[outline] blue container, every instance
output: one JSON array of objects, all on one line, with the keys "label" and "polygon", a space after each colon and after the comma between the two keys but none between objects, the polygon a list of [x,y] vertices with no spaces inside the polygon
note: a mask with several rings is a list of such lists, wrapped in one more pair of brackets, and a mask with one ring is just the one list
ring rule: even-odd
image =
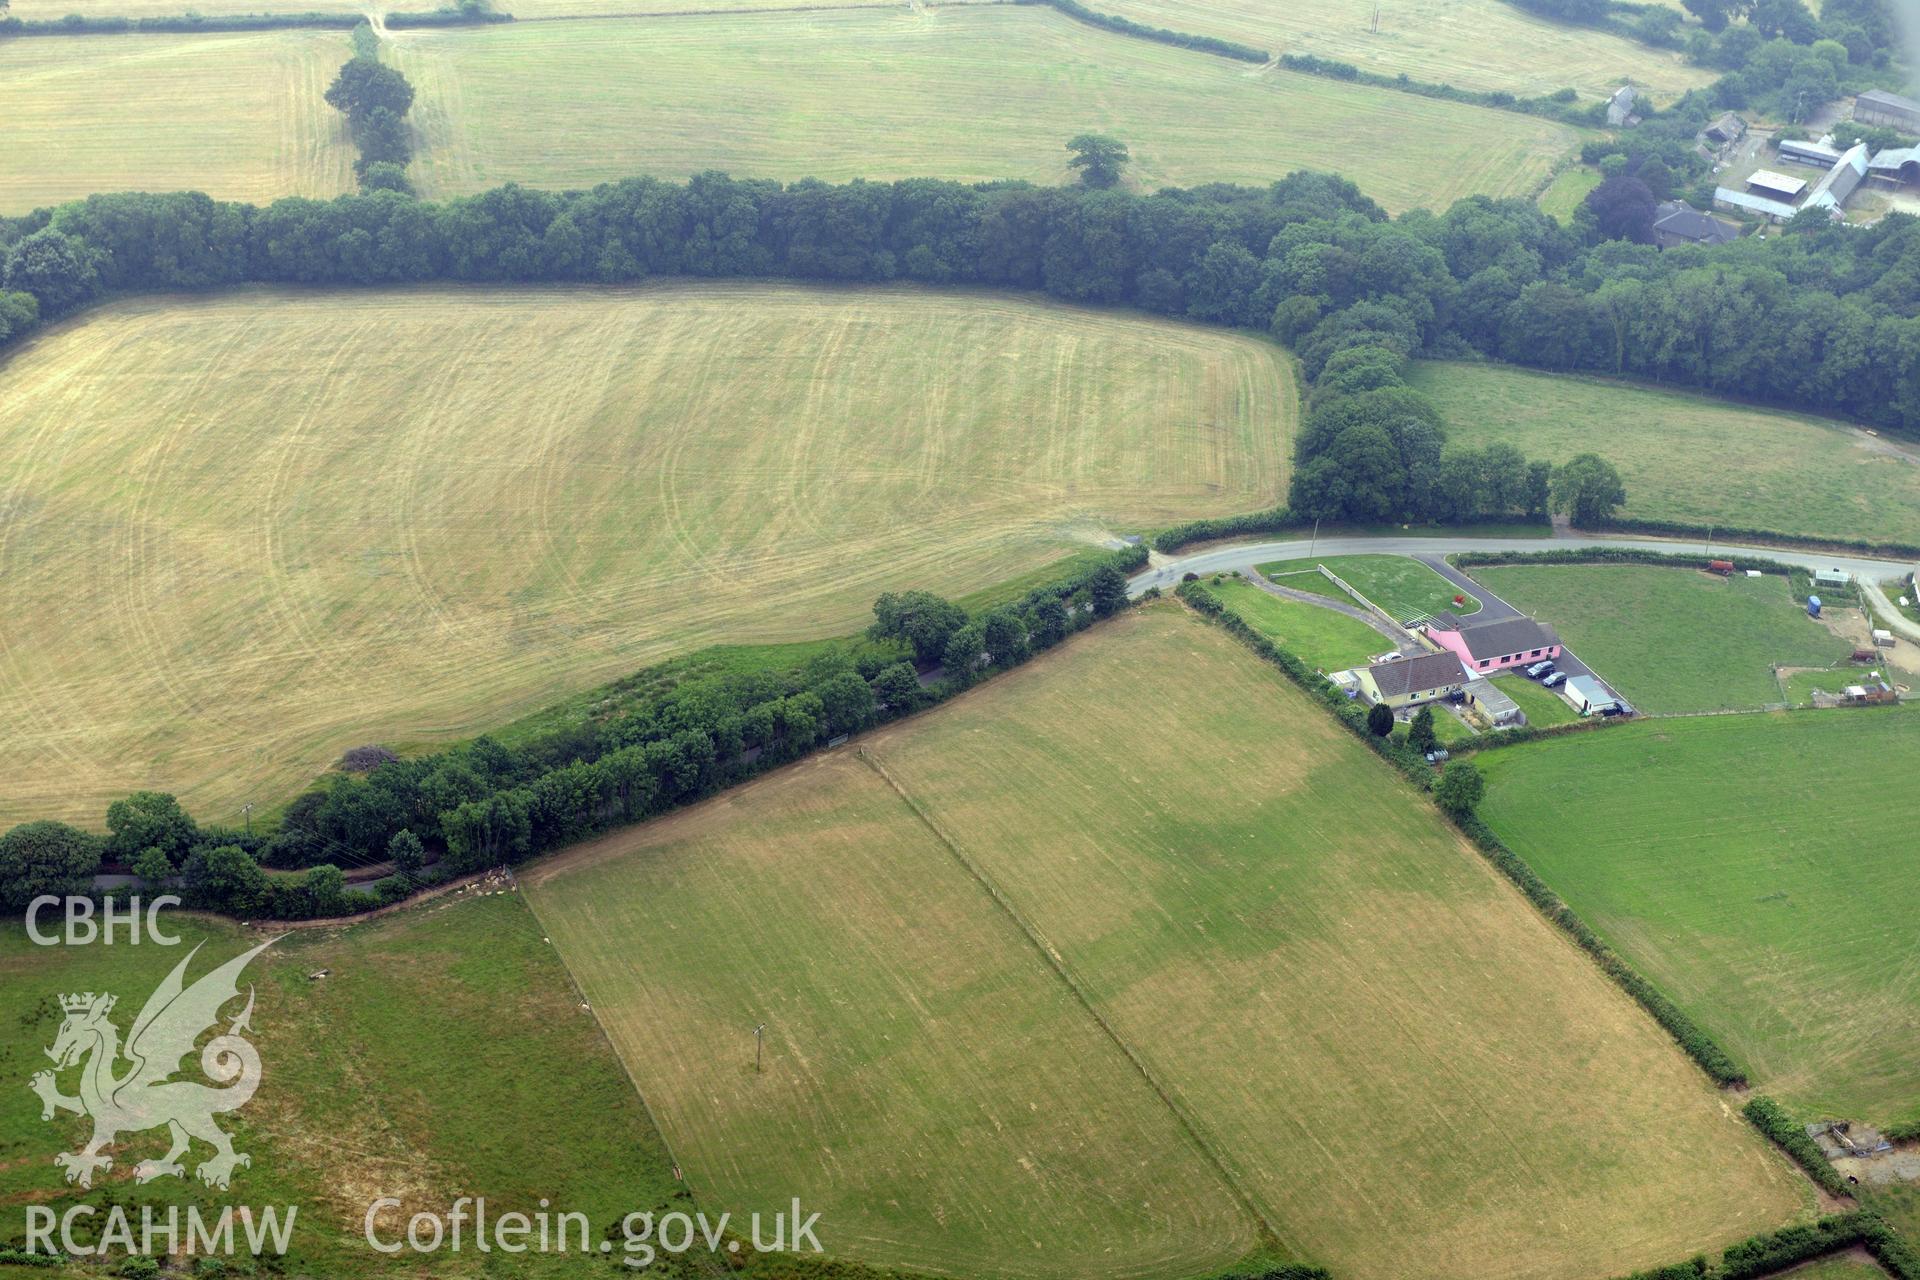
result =
[{"label": "blue container", "polygon": [[1809,596],[1807,602],[1807,611],[1810,617],[1819,617],[1821,613],[1822,604],[1819,596]]}]

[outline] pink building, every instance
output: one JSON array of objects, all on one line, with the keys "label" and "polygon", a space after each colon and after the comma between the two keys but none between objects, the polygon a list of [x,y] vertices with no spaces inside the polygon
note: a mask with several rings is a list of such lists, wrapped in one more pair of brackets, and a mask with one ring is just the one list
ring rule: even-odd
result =
[{"label": "pink building", "polygon": [[1426,637],[1436,645],[1457,655],[1471,673],[1489,672],[1557,658],[1563,653],[1560,639],[1551,628],[1524,617],[1479,622],[1461,619],[1448,611],[1432,615],[1426,625]]}]

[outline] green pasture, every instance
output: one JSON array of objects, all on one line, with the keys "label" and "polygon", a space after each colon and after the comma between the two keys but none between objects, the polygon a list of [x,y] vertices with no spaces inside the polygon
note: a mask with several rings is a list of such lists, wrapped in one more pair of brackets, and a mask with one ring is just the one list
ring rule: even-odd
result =
[{"label": "green pasture", "polygon": [[[1257,566],[1257,571],[1284,586],[1351,602],[1351,598],[1316,570],[1322,565],[1399,621],[1447,609],[1462,617],[1478,612],[1482,605],[1469,593],[1465,593],[1421,562],[1404,556],[1364,554],[1271,562]],[[1465,603],[1454,603],[1455,595],[1466,595]]]},{"label": "green pasture", "polygon": [[1223,604],[1264,635],[1317,669],[1333,671],[1364,664],[1370,657],[1393,647],[1388,639],[1364,623],[1329,609],[1277,597],[1239,578],[1231,578],[1209,587]]}]

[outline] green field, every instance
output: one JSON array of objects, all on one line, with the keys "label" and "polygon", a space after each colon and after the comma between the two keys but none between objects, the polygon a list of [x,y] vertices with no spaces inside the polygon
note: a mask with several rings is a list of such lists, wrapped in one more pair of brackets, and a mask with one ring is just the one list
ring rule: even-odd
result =
[{"label": "green field", "polygon": [[1526,716],[1528,725],[1537,728],[1570,722],[1580,717],[1566,700],[1538,683],[1518,674],[1502,674],[1491,677],[1493,683],[1512,698]]},{"label": "green field", "polygon": [[1625,382],[1522,371],[1508,366],[1423,362],[1415,364],[1412,384],[1435,399],[1454,442],[1474,448],[1497,442],[1512,443],[1531,456],[1561,461],[1578,452],[1596,451],[1620,469],[1628,494],[1623,516],[1766,529],[1792,534],[1920,542],[1920,453],[1835,422]]},{"label": "green field", "polygon": [[1473,569],[1473,577],[1514,606],[1555,627],[1569,647],[1641,711],[1662,714],[1761,708],[1780,705],[1782,698],[1772,665],[1827,667],[1845,659],[1853,646],[1805,613],[1779,576],[1721,578],[1698,570],[1647,565],[1526,565]]},{"label": "green field", "polygon": [[1911,926],[1920,911],[1920,873],[1900,796],[1920,768],[1920,713],[1900,707],[1640,722],[1598,733],[1507,748],[1476,757],[1488,778],[1485,819],[1579,914],[1688,1011],[1751,1072],[1756,1085],[1813,1117],[1852,1117],[1882,1123],[1920,1117],[1920,945]]},{"label": "green field", "polygon": [[[496,1212],[535,1210],[541,1197],[590,1216],[594,1237],[630,1211],[664,1208],[675,1191],[666,1154],[626,1076],[517,893],[442,898],[368,924],[287,934],[249,967],[245,980],[258,994],[252,1025],[263,1064],[260,1091],[245,1108],[221,1120],[253,1164],[236,1172],[229,1196],[168,1178],[135,1188],[132,1166],[166,1148],[164,1129],[128,1141],[86,1199],[100,1205],[105,1194],[126,1203],[296,1204],[298,1211],[290,1273],[333,1276],[394,1274],[360,1237],[366,1208],[377,1196],[394,1195],[411,1211],[444,1211],[457,1195],[485,1195]],[[58,994],[106,990],[121,998],[113,1019],[125,1034],[149,993],[195,942],[205,943],[189,981],[260,940],[226,922],[178,918],[166,924],[187,946],[36,947],[16,924],[0,931],[0,1051],[19,1077],[0,1096],[0,1129],[6,1136],[0,1191],[11,1205],[72,1202],[52,1155],[79,1147],[87,1123],[69,1114],[45,1123],[26,1079],[59,1028]],[[472,1252],[438,1255],[424,1275],[496,1274]],[[578,1263],[557,1257],[516,1267],[514,1275],[578,1274]],[[388,1238],[404,1230],[404,1219],[384,1212],[378,1223]],[[62,1088],[72,1093],[77,1071],[61,1076]],[[189,1168],[212,1150],[196,1146]]]},{"label": "green field", "polygon": [[203,821],[238,822],[241,802],[277,803],[360,742],[420,743],[466,737],[613,678],[710,644],[800,641],[859,630],[879,592],[913,586],[964,597],[1132,528],[1258,508],[1283,494],[1296,404],[1292,360],[1271,342],[1213,329],[975,293],[731,285],[599,290],[252,292],[115,305],[39,338],[0,368],[0,507],[11,514],[0,575],[1,827],[28,815],[99,822],[109,799],[146,785],[176,792]]},{"label": "green field", "polygon": [[264,31],[240,34],[91,36],[0,40],[0,116],[6,135],[0,150],[0,213],[16,214],[101,191],[191,189],[226,199],[262,201],[285,195],[325,197],[353,189],[352,151],[340,118],[322,99],[323,90],[350,50],[343,32]]},{"label": "green field", "polygon": [[[1322,565],[1396,619],[1403,621],[1421,614],[1449,610],[1462,617],[1479,611],[1481,603],[1418,561],[1405,556],[1365,554],[1279,561],[1259,565],[1256,569],[1281,585],[1350,602],[1352,598],[1316,570]],[[1466,603],[1455,603],[1455,596],[1465,594]]]},{"label": "green field", "polygon": [[1308,54],[1347,62],[1375,75],[1397,75],[1478,90],[1504,90],[1523,95],[1544,94],[1571,87],[1589,101],[1606,96],[1628,81],[1661,98],[1676,97],[1713,79],[1712,72],[1686,65],[1680,56],[1592,29],[1538,18],[1501,0],[1411,0],[1377,5],[1371,0],[1320,0],[1315,4],[1275,3],[1271,0],[1103,0],[1096,8],[1151,25],[1222,37],[1279,54]]},{"label": "green field", "polygon": [[1603,177],[1598,170],[1581,165],[1569,168],[1556,176],[1537,201],[1541,210],[1564,224],[1570,223],[1574,215],[1590,193],[1598,186]]},{"label": "green field", "polygon": [[1366,663],[1370,656],[1392,648],[1392,642],[1366,624],[1326,608],[1280,598],[1236,577],[1208,587],[1221,602],[1263,634],[1316,669],[1327,671],[1341,670]]},{"label": "green field", "polygon": [[420,89],[412,118],[423,139],[412,173],[426,195],[470,192],[508,181],[570,188],[645,173],[676,177],[716,168],[744,177],[1023,179],[1050,184],[1070,181],[1065,140],[1090,129],[1118,134],[1131,148],[1130,182],[1142,188],[1229,180],[1263,186],[1298,168],[1337,169],[1388,208],[1441,207],[1466,194],[1528,195],[1578,135],[1547,121],[1246,65],[1098,30],[1043,7],[986,6],[699,17],[667,20],[518,23],[478,30],[397,32],[390,42],[391,59]]},{"label": "green field", "polygon": [[[1083,1272],[1098,1230],[1119,1269],[1176,1273],[1133,1248],[1144,1235],[1188,1265],[1230,1254],[1249,1238],[1219,1173],[1203,1171],[1164,1125],[1175,1109],[1284,1247],[1356,1280],[1604,1275],[1673,1258],[1778,1224],[1802,1207],[1804,1190],[1651,1022],[1440,822],[1428,804],[1280,676],[1219,632],[1165,604],[1111,623],[939,710],[676,816],[561,855],[529,880],[530,895],[701,1193],[736,1210],[795,1193],[833,1205],[845,1252],[971,1274]],[[767,1073],[754,1075],[747,1027],[768,1022]],[[1049,1247],[1030,1247],[1039,1219]]]}]

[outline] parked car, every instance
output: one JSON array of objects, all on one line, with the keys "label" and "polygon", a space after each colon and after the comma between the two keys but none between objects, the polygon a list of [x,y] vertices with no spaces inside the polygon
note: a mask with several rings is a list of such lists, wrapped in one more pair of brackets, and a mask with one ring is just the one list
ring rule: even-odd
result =
[{"label": "parked car", "polygon": [[1550,660],[1545,660],[1533,664],[1525,669],[1524,673],[1529,679],[1540,680],[1553,673],[1556,669],[1554,662]]},{"label": "parked car", "polygon": [[1548,688],[1555,688],[1564,683],[1567,677],[1564,673],[1557,671],[1547,676],[1541,683]]}]

